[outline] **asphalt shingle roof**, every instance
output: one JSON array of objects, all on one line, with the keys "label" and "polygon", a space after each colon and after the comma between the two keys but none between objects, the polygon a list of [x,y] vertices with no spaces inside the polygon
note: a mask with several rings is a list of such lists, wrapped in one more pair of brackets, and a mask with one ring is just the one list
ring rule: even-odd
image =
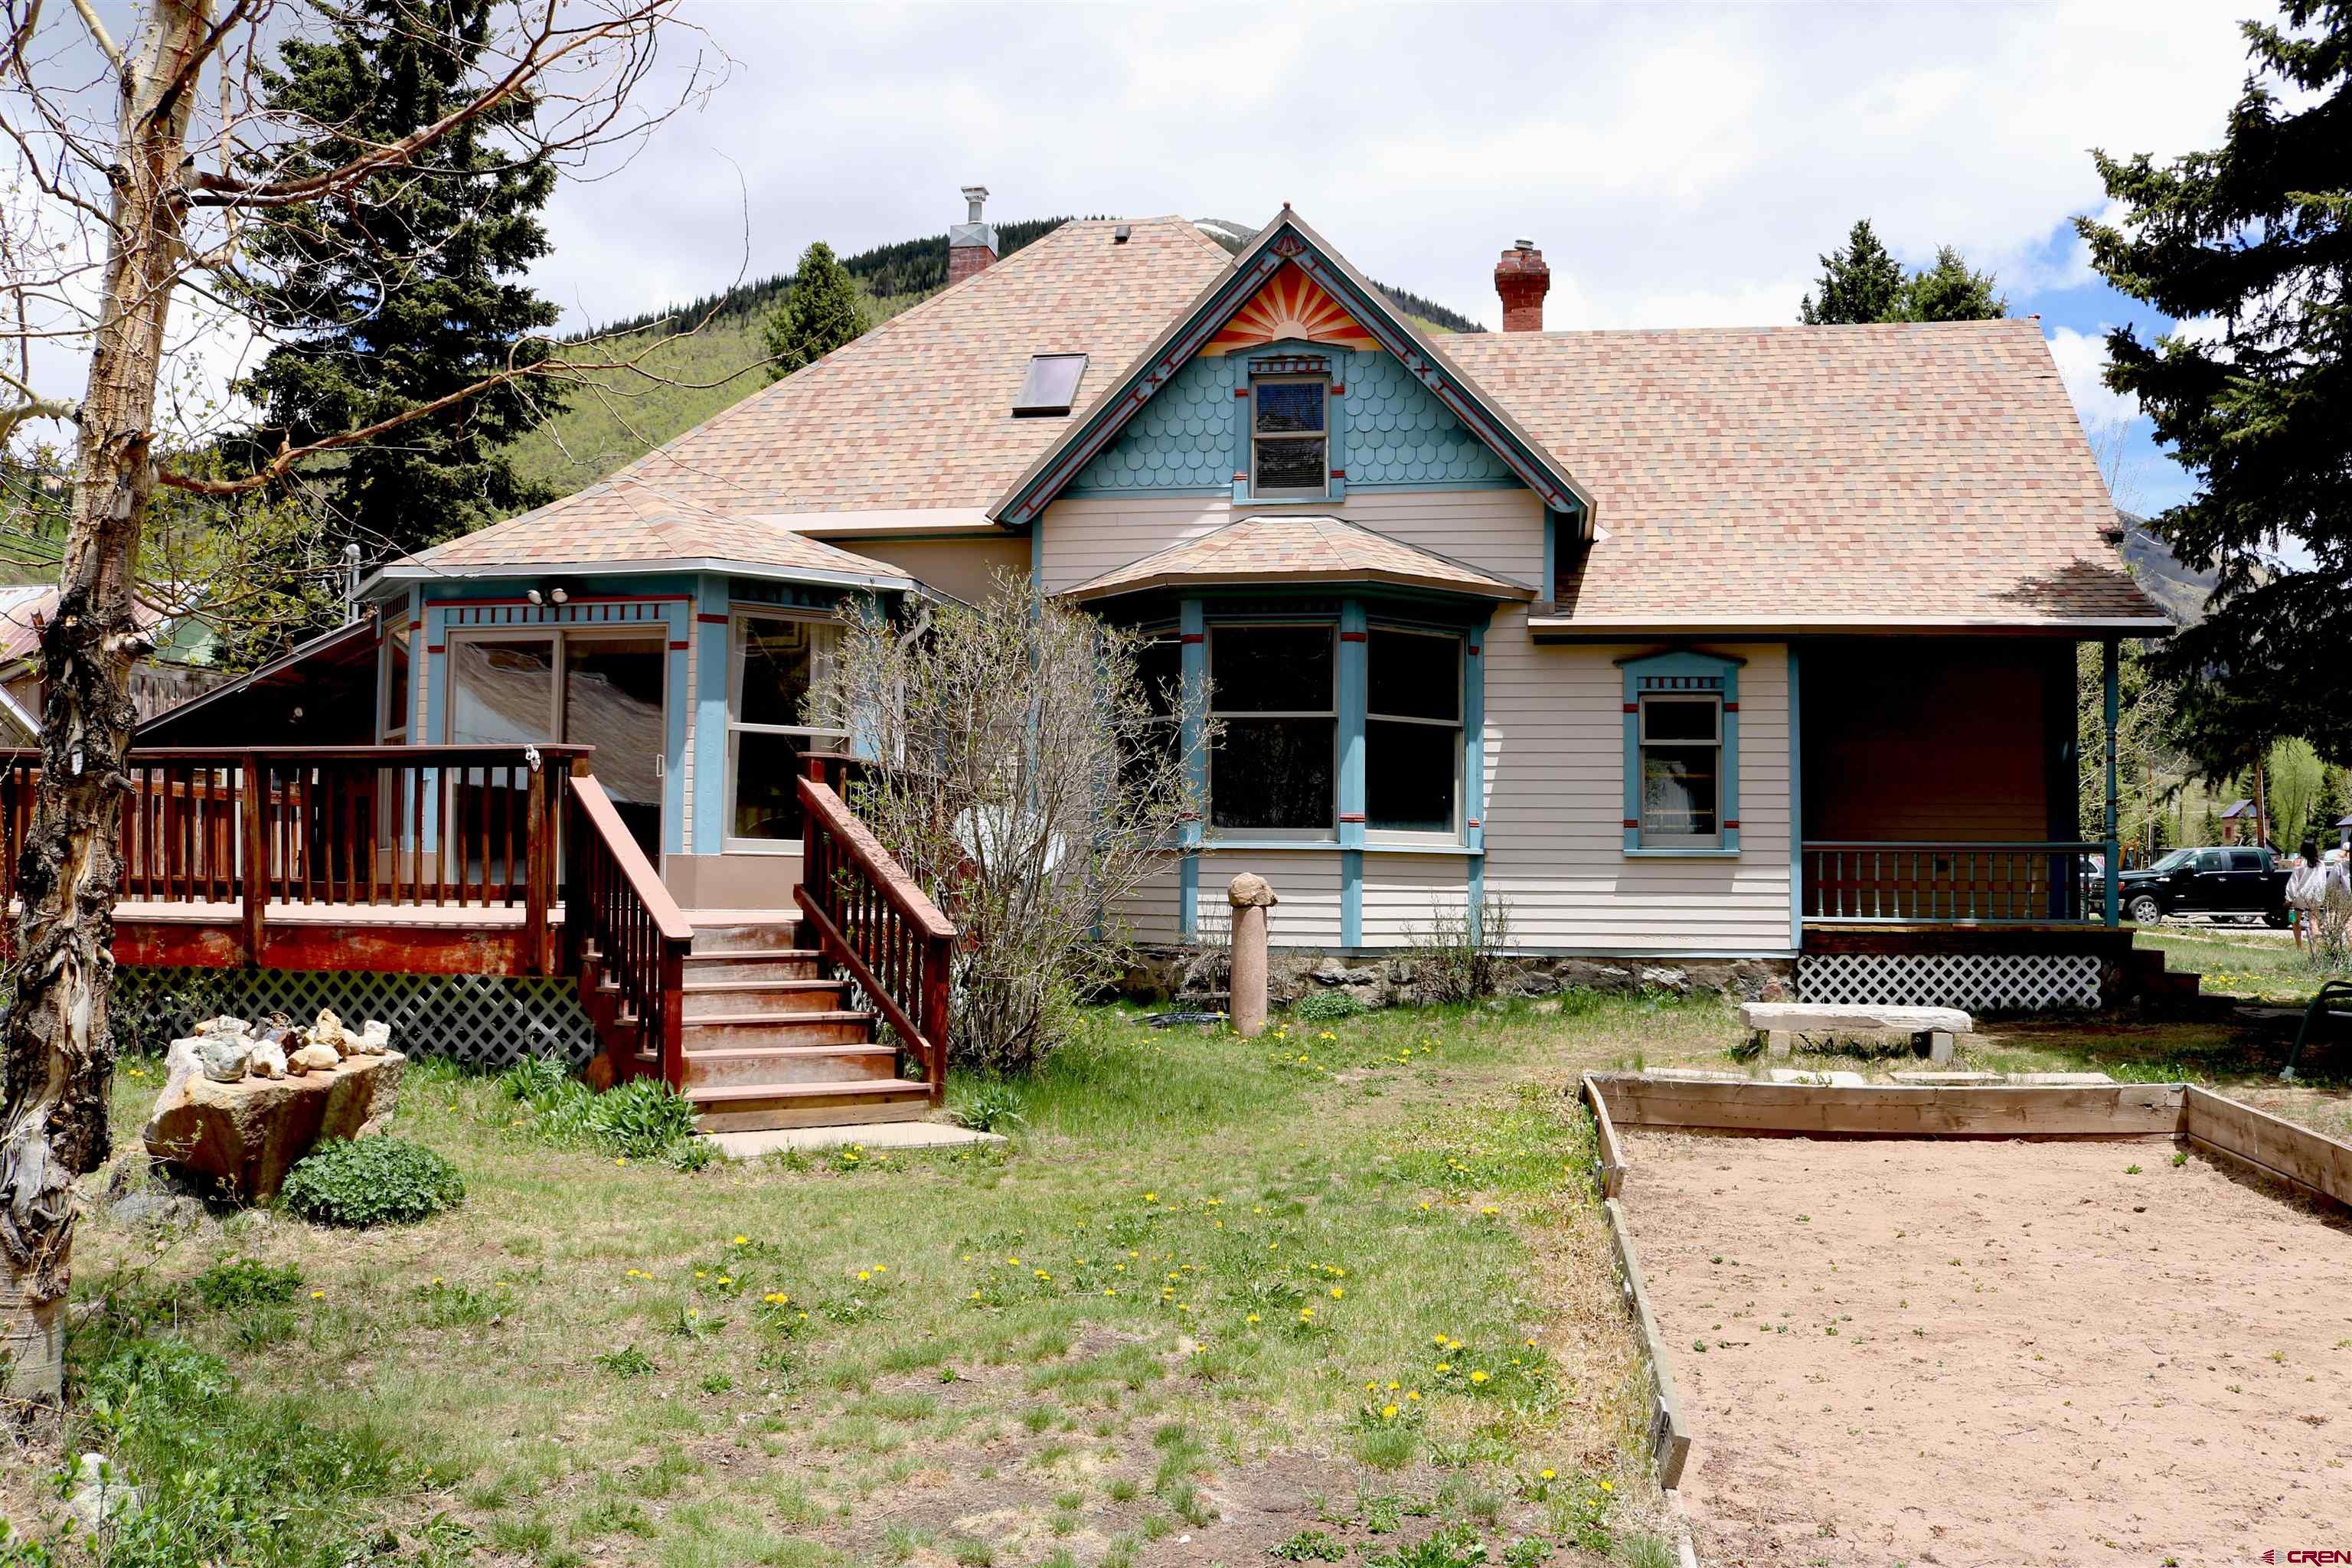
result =
[{"label": "asphalt shingle roof", "polygon": [[594,485],[563,500],[419,552],[408,564],[407,574],[497,568],[520,564],[537,568],[604,566],[634,563],[719,561],[844,577],[907,582],[903,570],[757,520],[736,517],[681,500],[667,488],[624,477]]},{"label": "asphalt shingle roof", "polygon": [[1534,590],[1328,514],[1284,514],[1248,517],[1099,576],[1067,591],[1068,597],[1086,600],[1189,584],[1274,584],[1316,582],[1360,582],[1439,589],[1494,599],[1530,599]]},{"label": "asphalt shingle roof", "polygon": [[1555,617],[1570,625],[1803,624],[1840,620],[2005,626],[2159,617],[2101,531],[2114,527],[2113,507],[2036,321],[1957,323],[1457,335],[1445,350],[1571,469],[1595,499],[1599,535],[1581,563],[1564,573]]}]

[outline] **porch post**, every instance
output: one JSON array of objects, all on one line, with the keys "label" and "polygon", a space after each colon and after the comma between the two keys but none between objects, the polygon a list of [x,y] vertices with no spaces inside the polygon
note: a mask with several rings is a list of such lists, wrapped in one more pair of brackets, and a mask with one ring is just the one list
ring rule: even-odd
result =
[{"label": "porch post", "polygon": [[2110,637],[2103,643],[2103,674],[2105,743],[2104,841],[2105,871],[2104,921],[2110,929],[2119,926],[2118,755],[2119,697],[2119,639]]},{"label": "porch post", "polygon": [[1208,669],[1203,602],[1190,598],[1180,604],[1181,710],[1179,715],[1180,744],[1188,787],[1195,807],[1182,825],[1182,851],[1179,862],[1179,938],[1191,942],[1198,937],[1198,881],[1204,826],[1202,814],[1206,808],[1208,759],[1202,740],[1208,703]]}]

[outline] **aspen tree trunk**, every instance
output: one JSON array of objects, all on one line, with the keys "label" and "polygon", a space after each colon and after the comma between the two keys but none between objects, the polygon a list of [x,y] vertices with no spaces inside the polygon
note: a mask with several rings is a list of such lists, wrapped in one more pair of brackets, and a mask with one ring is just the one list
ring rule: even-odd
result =
[{"label": "aspen tree trunk", "polygon": [[155,480],[151,430],[171,294],[181,259],[186,136],[213,0],[152,0],[121,82],[108,253],[85,399],[79,407],[74,510],[64,550],[58,611],[43,636],[43,767],[31,829],[18,865],[19,921],[11,971],[15,992],[5,1036],[6,1100],[0,1111],[0,1364],[9,1400],[51,1405],[62,1398],[64,1320],[75,1219],[73,1180],[96,1170],[109,1155],[108,1089],[114,1051],[110,1016],[113,908],[123,879],[119,847],[125,755],[134,721],[128,672],[142,647],[132,599],[140,528]]}]

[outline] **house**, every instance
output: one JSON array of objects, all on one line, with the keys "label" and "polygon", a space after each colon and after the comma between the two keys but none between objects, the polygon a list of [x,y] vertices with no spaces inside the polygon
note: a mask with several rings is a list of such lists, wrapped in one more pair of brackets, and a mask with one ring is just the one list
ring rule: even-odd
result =
[{"label": "house", "polygon": [[[58,588],[52,584],[0,586],[0,742],[17,747],[38,745],[44,695],[40,654],[40,635],[58,605]],[[134,709],[142,721],[198,696],[229,677],[199,661],[208,632],[195,617],[143,600],[135,607],[142,626],[157,638],[157,648],[132,667],[131,692]]]},{"label": "house", "polygon": [[2235,801],[2221,814],[2221,832],[2223,844],[2235,844],[2254,835],[2258,826],[2258,814],[2255,803],[2252,798],[2242,798]]},{"label": "house", "polygon": [[[1721,969],[1825,999],[1958,1001],[1983,1007],[2095,1004],[2126,968],[2112,887],[2114,824],[2076,821],[2077,747],[2111,739],[2075,732],[2075,645],[2105,646],[2112,714],[2116,642],[2168,629],[2117,557],[2114,510],[2036,322],[1556,332],[1541,330],[1549,267],[1524,240],[1500,255],[1501,333],[1428,335],[1288,207],[1234,255],[1180,217],[1072,223],[1003,260],[978,214],[953,230],[952,287],[574,496],[384,567],[362,590],[380,625],[375,739],[385,748],[595,749],[575,765],[685,920],[743,986],[857,858],[834,795],[799,784],[808,757],[845,743],[803,723],[800,702],[849,596],[905,607],[1024,587],[1152,633],[1154,665],[1203,695],[1224,736],[1205,763],[1207,808],[1151,892],[1118,912],[1142,941],[1176,945],[1215,934],[1231,876],[1257,871],[1279,889],[1276,946],[1360,957],[1398,951],[1440,910],[1507,907],[1511,946],[1532,961]],[[415,842],[378,860],[496,880],[495,845],[549,810],[512,767],[463,770],[463,803],[424,805],[427,755],[412,750],[414,808],[362,801]],[[941,942],[936,911],[907,906],[866,966],[917,1031],[913,950]],[[605,956],[650,928],[592,931],[565,868],[564,937]],[[748,1011],[733,1079],[753,1100],[764,1047]],[[840,910],[824,954],[868,941]]]}]

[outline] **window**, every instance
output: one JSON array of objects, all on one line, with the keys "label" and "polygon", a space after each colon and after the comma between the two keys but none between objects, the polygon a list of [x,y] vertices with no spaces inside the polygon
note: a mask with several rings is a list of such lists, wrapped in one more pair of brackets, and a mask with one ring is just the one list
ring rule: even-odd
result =
[{"label": "window", "polygon": [[748,613],[736,616],[730,626],[727,849],[797,849],[803,833],[798,785],[807,752],[835,749],[846,732],[807,725],[803,704],[831,653],[835,630],[825,623],[772,614]]},{"label": "window", "polygon": [[1645,694],[1640,699],[1641,841],[1643,847],[1714,847],[1722,829],[1718,807],[1721,770],[1721,700],[1714,695]]},{"label": "window", "polygon": [[2231,871],[2246,871],[2260,872],[2264,869],[2264,857],[2260,850],[2231,850],[2230,856],[2230,863]]},{"label": "window", "polygon": [[1181,745],[1183,700],[1181,644],[1178,636],[1171,632],[1154,636],[1137,648],[1137,672],[1152,719],[1149,733],[1136,738],[1126,766],[1136,778],[1148,777],[1151,768],[1177,756]]},{"label": "window", "polygon": [[2215,873],[2225,872],[2229,868],[2229,857],[2226,851],[2215,849],[2201,852],[2198,858],[2196,870],[2205,873]]},{"label": "window", "polygon": [[1066,416],[1075,405],[1076,395],[1087,364],[1087,353],[1049,353],[1032,356],[1024,380],[1011,412],[1016,416]]},{"label": "window", "polygon": [[1738,854],[1738,671],[1744,661],[1735,656],[1674,649],[1619,661],[1623,673],[1623,849],[1630,854],[1709,856]]},{"label": "window", "polygon": [[1320,498],[1328,496],[1327,427],[1328,383],[1321,377],[1260,378],[1252,383],[1252,495],[1259,499]]},{"label": "window", "polygon": [[1229,832],[1334,834],[1336,830],[1337,736],[1335,626],[1223,626],[1210,633],[1211,716],[1220,728],[1211,757],[1211,826]]},{"label": "window", "polygon": [[[412,704],[410,681],[411,654],[411,634],[404,619],[385,637],[383,670],[383,710],[379,728],[382,740],[390,744],[404,744]],[[392,613],[406,616],[405,604],[396,606]]]},{"label": "window", "polygon": [[[524,744],[551,741],[595,746],[590,765],[624,821],[649,855],[659,855],[667,743],[666,715],[667,657],[659,627],[636,631],[562,628],[525,634],[468,633],[452,637],[449,644],[447,740],[454,744]],[[478,786],[488,798],[521,789],[519,780],[468,771],[468,788]]]},{"label": "window", "polygon": [[1454,635],[1375,628],[1369,632],[1365,780],[1367,827],[1372,833],[1435,836],[1449,840],[1458,837],[1463,757],[1463,638]]}]

